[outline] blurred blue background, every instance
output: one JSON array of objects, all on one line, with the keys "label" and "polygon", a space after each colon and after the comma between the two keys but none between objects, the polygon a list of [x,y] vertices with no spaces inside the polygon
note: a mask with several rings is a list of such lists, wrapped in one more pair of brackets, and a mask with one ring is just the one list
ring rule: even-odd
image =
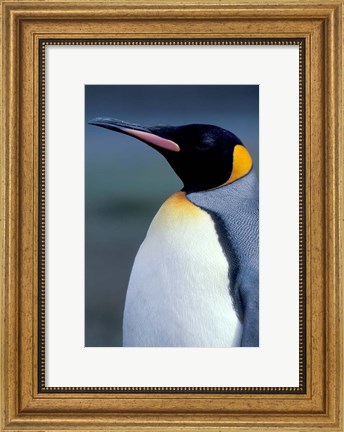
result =
[{"label": "blurred blue background", "polygon": [[259,85],[234,86],[212,85],[86,85],[85,90],[85,346],[91,347],[122,346],[122,324],[125,295],[132,265],[137,251],[156,212],[167,198],[182,187],[182,183],[161,155],[141,142],[122,134],[86,124],[94,117],[113,117],[142,125],[204,123],[217,125],[230,130],[240,138],[251,153],[258,175],[259,137]]}]

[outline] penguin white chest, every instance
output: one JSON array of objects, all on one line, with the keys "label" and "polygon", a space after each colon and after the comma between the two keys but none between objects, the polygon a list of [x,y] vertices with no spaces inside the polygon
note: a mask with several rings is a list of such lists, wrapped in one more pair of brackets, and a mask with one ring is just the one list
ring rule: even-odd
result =
[{"label": "penguin white chest", "polygon": [[208,213],[191,203],[182,192],[178,192],[166,201],[153,220],[145,238],[136,256],[129,282],[124,313],[123,334],[123,346],[170,347],[228,347],[240,345],[242,327],[234,309],[230,294],[229,279],[229,265],[220,244],[213,220]]}]

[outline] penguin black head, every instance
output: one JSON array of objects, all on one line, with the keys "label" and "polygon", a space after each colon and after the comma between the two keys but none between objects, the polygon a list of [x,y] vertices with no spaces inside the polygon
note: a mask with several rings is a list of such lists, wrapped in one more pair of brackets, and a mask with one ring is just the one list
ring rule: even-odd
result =
[{"label": "penguin black head", "polygon": [[180,126],[157,126],[147,127],[110,118],[96,118],[88,123],[132,136],[144,142],[162,154],[166,159],[184,184],[183,190],[187,193],[213,189],[231,183],[247,174],[252,169],[252,160],[248,152],[238,137],[229,131],[214,125],[200,124],[192,124]]}]

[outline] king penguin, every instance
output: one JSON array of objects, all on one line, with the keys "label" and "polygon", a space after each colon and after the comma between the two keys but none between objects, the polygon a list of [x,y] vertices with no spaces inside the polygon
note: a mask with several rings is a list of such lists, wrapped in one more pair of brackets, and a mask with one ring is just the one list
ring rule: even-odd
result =
[{"label": "king penguin", "polygon": [[163,155],[184,184],[182,190],[172,195],[161,207],[153,219],[135,259],[130,277],[125,303],[123,323],[123,347],[199,347],[218,348],[259,346],[259,194],[258,183],[250,154],[239,138],[229,131],[218,126],[203,124],[191,124],[179,126],[159,126],[147,127],[111,118],[96,118],[88,123],[131,136],[147,144]]}]

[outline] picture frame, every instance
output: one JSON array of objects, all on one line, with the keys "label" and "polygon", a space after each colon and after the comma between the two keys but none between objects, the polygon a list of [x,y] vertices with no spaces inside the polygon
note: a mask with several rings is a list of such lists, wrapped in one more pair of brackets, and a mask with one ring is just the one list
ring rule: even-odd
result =
[{"label": "picture frame", "polygon": [[[3,104],[1,130],[1,261],[2,267],[1,290],[1,380],[1,430],[90,430],[96,428],[115,430],[254,430],[322,430],[343,431],[343,332],[342,241],[341,222],[343,218],[342,188],[343,184],[342,101],[342,39],[343,1],[296,2],[266,0],[258,3],[243,0],[199,3],[187,0],[177,4],[167,1],[54,2],[49,0],[37,1],[1,1],[2,21],[2,86]],[[282,44],[286,40],[299,40],[304,48],[303,86],[304,117],[299,119],[304,133],[304,164],[299,174],[304,180],[304,202],[300,218],[304,225],[304,244],[305,292],[300,298],[305,314],[299,329],[305,351],[300,366],[304,380],[297,391],[265,391],[213,389],[156,389],[124,388],[119,391],[103,388],[45,388],[44,313],[45,298],[44,283],[45,274],[44,249],[44,181],[45,177],[44,162],[44,99],[40,98],[42,87],[42,48],[47,41],[82,44],[88,41],[105,44],[110,40],[123,40],[134,45],[143,40],[152,43],[167,39],[171,42],[186,41],[236,40],[241,44],[264,40]]]}]

